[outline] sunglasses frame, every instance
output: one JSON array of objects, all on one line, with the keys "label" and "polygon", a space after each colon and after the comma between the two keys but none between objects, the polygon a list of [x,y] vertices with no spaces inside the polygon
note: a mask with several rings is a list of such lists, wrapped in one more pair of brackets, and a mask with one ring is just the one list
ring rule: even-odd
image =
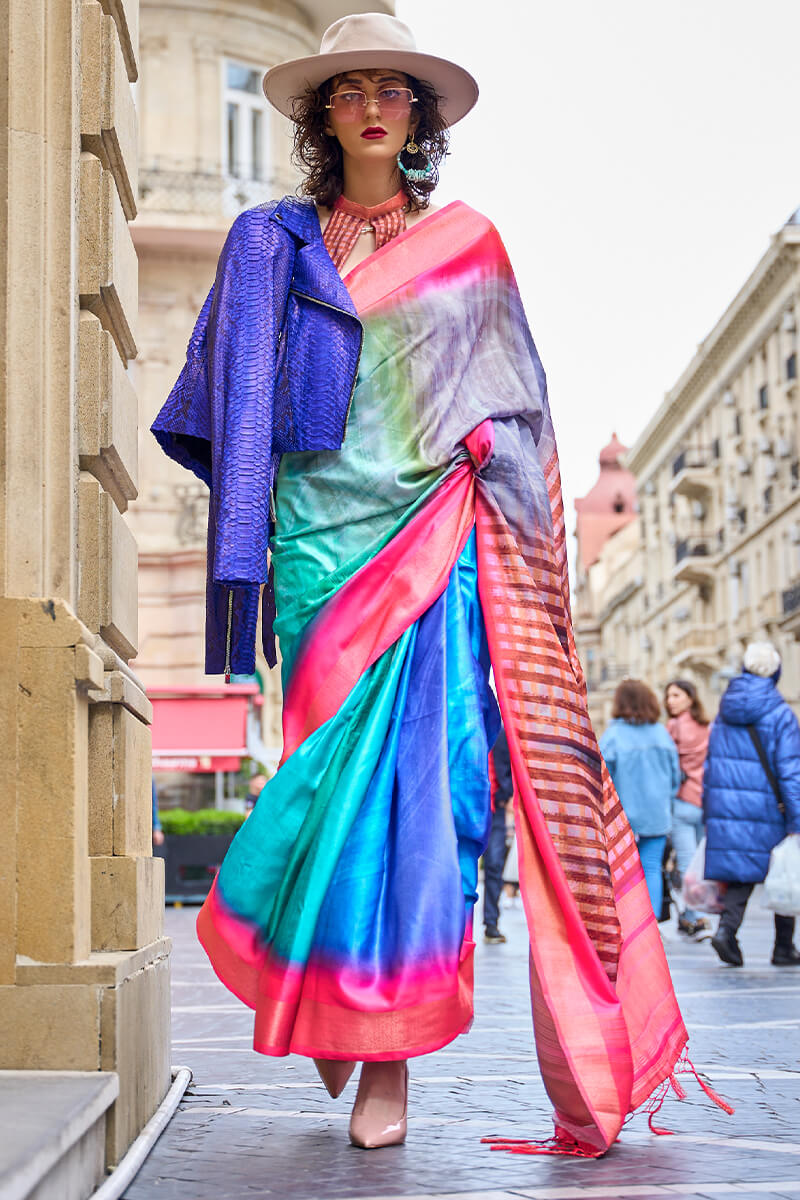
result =
[{"label": "sunglasses frame", "polygon": [[365,101],[363,106],[361,106],[361,111],[365,112],[369,103],[373,101],[378,104],[379,110],[381,107],[381,103],[378,97],[381,91],[389,90],[406,92],[410,98],[409,101],[409,113],[413,103],[418,103],[418,98],[414,96],[413,91],[409,88],[403,88],[386,86],[380,89],[378,93],[375,97],[370,98],[363,89],[354,87],[333,93],[329,99],[325,106],[326,109],[335,111],[333,102],[337,95],[351,94],[356,92],[364,96]]}]

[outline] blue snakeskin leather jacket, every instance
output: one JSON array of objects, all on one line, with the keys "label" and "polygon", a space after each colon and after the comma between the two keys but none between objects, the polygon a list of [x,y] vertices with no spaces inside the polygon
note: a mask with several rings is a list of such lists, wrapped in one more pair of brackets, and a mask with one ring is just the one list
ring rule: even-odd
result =
[{"label": "blue snakeskin leather jacket", "polygon": [[166,453],[210,486],[206,628],[206,673],[249,674],[255,670],[255,638],[261,584],[263,645],[268,664],[274,665],[274,596],[267,552],[271,533],[272,487],[282,453],[338,448],[342,445],[349,406],[357,377],[363,332],[349,294],[324,245],[314,203],[289,197],[246,211],[235,220],[221,254],[214,283],[196,323],[181,374],[151,428]]}]

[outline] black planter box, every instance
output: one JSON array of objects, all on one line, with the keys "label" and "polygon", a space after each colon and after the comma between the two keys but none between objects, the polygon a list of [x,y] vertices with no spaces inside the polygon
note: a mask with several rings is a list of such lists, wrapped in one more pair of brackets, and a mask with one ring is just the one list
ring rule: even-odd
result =
[{"label": "black planter box", "polygon": [[163,845],[154,849],[155,854],[165,859],[165,902],[202,903],[205,899],[222,861],[235,835],[231,834],[166,834]]}]

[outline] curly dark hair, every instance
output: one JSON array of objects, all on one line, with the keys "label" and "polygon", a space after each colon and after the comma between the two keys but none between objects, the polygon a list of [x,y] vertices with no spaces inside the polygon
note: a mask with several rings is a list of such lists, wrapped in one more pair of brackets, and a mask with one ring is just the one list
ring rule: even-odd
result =
[{"label": "curly dark hair", "polygon": [[658,722],[660,714],[658,699],[648,685],[642,681],[631,679],[625,679],[618,686],[614,695],[612,717],[625,720],[634,725],[652,724]]},{"label": "curly dark hair", "polygon": [[[340,76],[334,76],[316,89],[311,88],[295,99],[293,107],[294,133],[294,159],[306,176],[299,190],[321,206],[332,208],[343,191],[343,163],[341,147],[337,139],[324,130],[329,116],[326,106]],[[449,137],[448,128],[439,108],[439,98],[434,88],[426,82],[407,74],[407,83],[419,102],[413,106],[416,123],[412,137],[421,150],[419,154],[411,155],[402,150],[404,165],[410,168],[424,169],[426,155],[434,169],[425,180],[414,181],[402,176],[402,186],[408,195],[411,211],[419,211],[428,207],[429,198],[439,181],[438,167],[447,152]]]}]

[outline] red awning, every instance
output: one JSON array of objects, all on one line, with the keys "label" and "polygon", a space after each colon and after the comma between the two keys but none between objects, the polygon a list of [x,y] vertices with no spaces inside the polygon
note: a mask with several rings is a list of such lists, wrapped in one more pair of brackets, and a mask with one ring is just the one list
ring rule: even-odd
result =
[{"label": "red awning", "polygon": [[154,770],[191,772],[235,771],[239,769],[242,757],[248,754],[246,732],[248,711],[259,691],[256,684],[236,684],[225,687],[214,686],[167,690],[154,688],[148,692],[153,705],[152,741]]}]

